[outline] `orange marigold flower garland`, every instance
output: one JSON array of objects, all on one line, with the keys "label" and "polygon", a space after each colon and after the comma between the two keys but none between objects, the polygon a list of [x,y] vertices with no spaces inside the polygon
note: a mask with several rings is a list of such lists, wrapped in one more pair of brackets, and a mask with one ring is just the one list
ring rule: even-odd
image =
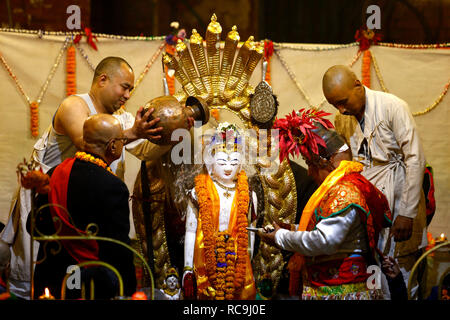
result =
[{"label": "orange marigold flower garland", "polygon": [[83,152],[77,152],[74,157],[80,160],[93,163],[105,169],[109,172],[113,174],[114,174],[111,169],[102,159],[98,158],[95,157],[90,154]]},{"label": "orange marigold flower garland", "polygon": [[228,236],[226,232],[219,232],[219,233],[216,239],[216,262],[217,260],[216,267],[216,277],[214,285],[216,292],[216,297],[215,295],[216,300],[225,300],[225,280],[227,263],[226,262],[226,240],[227,236]]},{"label": "orange marigold flower garland", "polygon": [[206,186],[206,181],[207,177],[203,175],[198,175],[195,179],[195,189],[197,196],[199,200],[199,215],[202,221],[202,231],[204,235],[205,259],[207,277],[212,281],[215,274],[215,252],[214,254],[215,243],[213,225],[211,216],[212,210],[212,202],[211,197]]},{"label": "orange marigold flower garland", "polygon": [[371,53],[369,50],[365,50],[363,53],[362,66],[362,81],[363,85],[369,88],[371,87],[371,70],[370,72],[371,64]]},{"label": "orange marigold flower garland", "polygon": [[235,287],[234,285],[235,271],[236,254],[235,249],[235,242],[234,238],[230,237],[226,243],[226,263],[225,286],[225,299],[230,300],[234,299]]},{"label": "orange marigold flower garland", "polygon": [[242,289],[244,282],[246,272],[246,261],[248,241],[248,236],[247,229],[248,223],[247,218],[249,199],[249,193],[248,180],[246,175],[244,171],[242,171],[238,176],[237,186],[237,190],[238,194],[237,199],[238,212],[237,217],[237,234],[236,238],[237,244],[237,248],[236,267],[234,283],[237,293]]},{"label": "orange marigold flower garland", "polygon": [[[165,68],[164,66],[165,70],[166,79],[170,95],[174,95],[175,93],[175,77],[174,75],[170,76],[168,71],[169,71],[168,67],[166,65]],[[166,44],[165,49],[167,53],[168,53],[174,56],[176,52],[174,46],[167,43]]]},{"label": "orange marigold flower garland", "polygon": [[30,103],[30,107],[31,119],[30,117],[31,123],[31,133],[33,137],[37,137],[39,134],[39,106],[38,102],[34,101]]},{"label": "orange marigold flower garland", "polygon": [[74,46],[70,46],[67,50],[66,69],[67,74],[66,75],[66,95],[69,96],[75,94],[76,94],[76,55],[75,57],[76,51]]},{"label": "orange marigold flower garland", "polygon": [[[248,226],[247,218],[249,199],[249,193],[248,180],[244,170],[238,174],[236,193],[237,191],[237,221],[236,225],[237,231],[236,235],[237,241],[229,235],[228,231],[216,233],[212,219],[212,205],[211,196],[205,183],[209,177],[205,175],[200,175],[195,178],[195,188],[199,205],[199,216],[202,222],[202,231],[204,236],[205,262],[206,272],[210,283],[216,291],[216,300],[230,300],[237,296],[243,286],[246,272],[246,267],[248,236],[246,227]],[[235,248],[237,242],[237,251]]]}]

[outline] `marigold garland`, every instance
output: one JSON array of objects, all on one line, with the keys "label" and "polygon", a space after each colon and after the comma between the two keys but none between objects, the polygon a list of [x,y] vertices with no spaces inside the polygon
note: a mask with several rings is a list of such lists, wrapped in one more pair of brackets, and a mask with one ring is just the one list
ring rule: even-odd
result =
[{"label": "marigold garland", "polygon": [[366,50],[363,52],[362,67],[362,84],[370,89],[371,85],[371,61],[372,59],[370,50]]},{"label": "marigold garland", "polygon": [[271,58],[273,54],[274,50],[274,46],[272,41],[270,40],[265,40],[264,43],[264,59],[266,60],[267,64],[265,77],[265,81],[270,85],[271,83]]},{"label": "marigold garland", "polygon": [[[165,66],[165,73],[168,87],[170,95],[174,95],[175,93],[175,77],[174,75],[170,76],[168,73],[169,70],[167,66]],[[175,55],[176,51],[174,46],[167,43],[166,43],[165,47],[165,51],[170,54],[173,55]]]},{"label": "marigold garland", "polygon": [[236,290],[237,295],[243,287],[246,271],[246,262],[248,242],[248,235],[247,231],[248,223],[247,217],[249,200],[249,190],[247,177],[244,171],[243,171],[238,175],[237,186],[237,190],[238,194],[237,199],[237,233],[236,238],[237,246],[236,269],[234,283]]},{"label": "marigold garland", "polygon": [[[200,175],[195,178],[195,188],[199,205],[199,216],[202,222],[202,229],[204,237],[205,259],[206,274],[210,283],[214,288],[216,292],[215,299],[220,300],[230,300],[237,297],[243,286],[246,272],[246,263],[248,239],[247,229],[248,223],[247,218],[249,199],[249,189],[247,176],[243,170],[238,175],[236,191],[237,195],[236,200],[237,204],[236,239],[232,238],[230,235],[233,230],[229,230],[222,232],[217,232],[214,228],[214,224],[212,220],[212,201],[206,183],[209,177],[204,175]],[[235,251],[236,243],[238,249]]]},{"label": "marigold garland", "polygon": [[31,133],[33,137],[37,137],[39,134],[39,106],[38,102],[34,101],[30,103],[30,111],[31,129]]},{"label": "marigold garland", "polygon": [[70,46],[67,50],[66,67],[66,95],[69,96],[75,94],[76,94],[76,58],[75,53],[76,55],[76,50],[74,46]]},{"label": "marigold garland", "polygon": [[210,114],[218,123],[220,120],[220,114],[218,109],[212,109],[210,110]]},{"label": "marigold garland", "polygon": [[110,167],[108,166],[107,165],[102,159],[94,157],[94,156],[85,152],[82,152],[80,151],[75,154],[75,158],[79,159],[80,160],[93,163],[105,169],[109,172],[113,174],[114,174]]}]

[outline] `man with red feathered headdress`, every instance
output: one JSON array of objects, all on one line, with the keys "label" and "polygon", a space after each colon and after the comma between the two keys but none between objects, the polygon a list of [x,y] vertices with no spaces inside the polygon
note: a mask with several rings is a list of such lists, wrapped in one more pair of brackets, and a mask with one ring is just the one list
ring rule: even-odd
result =
[{"label": "man with red feathered headdress", "polygon": [[[280,223],[286,230],[274,222],[275,231],[269,232],[259,232],[260,237],[266,242],[282,249],[295,252],[288,265],[290,273],[290,295],[300,295],[304,299],[380,299],[382,295],[381,290],[368,288],[367,281],[370,274],[366,272],[368,266],[375,263],[376,247],[379,232],[382,228],[390,225],[391,214],[385,196],[360,174],[363,168],[361,164],[352,161],[351,152],[344,139],[334,131],[331,123],[323,117],[330,114],[314,109],[306,110],[302,109],[298,113],[294,112],[283,119],[277,119],[274,124],[274,129],[279,129],[280,137],[280,156],[282,160],[290,154],[295,155],[301,154],[308,165],[308,174],[313,177],[319,187],[311,197],[304,209],[298,226]],[[303,282],[303,291],[299,290]]]}]

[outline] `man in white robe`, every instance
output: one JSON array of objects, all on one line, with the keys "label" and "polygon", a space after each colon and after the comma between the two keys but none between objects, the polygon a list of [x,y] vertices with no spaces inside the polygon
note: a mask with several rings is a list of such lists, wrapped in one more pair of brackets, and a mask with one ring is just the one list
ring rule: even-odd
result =
[{"label": "man in white robe", "polygon": [[[379,247],[386,255],[393,256],[397,259],[402,271],[406,285],[412,268],[427,243],[426,232],[425,201],[422,186],[425,166],[426,162],[414,120],[406,102],[391,94],[372,90],[362,85],[351,69],[345,66],[338,65],[328,69],[323,78],[323,91],[328,102],[338,109],[340,114],[336,115],[335,124],[337,131],[345,137],[351,148],[354,160],[358,161],[364,165],[363,175],[381,191],[386,195],[393,215],[393,224],[390,230],[385,230],[380,234]],[[411,290],[412,297],[416,295],[418,288],[416,272]],[[383,290],[388,298],[389,290]],[[383,284],[387,283],[383,275]]]}]

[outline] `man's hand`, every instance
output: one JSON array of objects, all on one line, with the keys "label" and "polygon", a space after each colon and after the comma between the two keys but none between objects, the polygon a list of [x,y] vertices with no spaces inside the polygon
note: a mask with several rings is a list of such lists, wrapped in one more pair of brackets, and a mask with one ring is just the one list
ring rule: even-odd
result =
[{"label": "man's hand", "polygon": [[161,118],[156,118],[148,122],[150,116],[154,110],[154,108],[149,109],[142,115],[144,108],[140,107],[136,114],[135,121],[133,127],[128,131],[129,135],[125,134],[129,142],[139,139],[157,140],[161,138],[160,132],[164,129],[161,127],[154,128]]},{"label": "man's hand", "polygon": [[276,232],[280,229],[280,226],[275,222],[273,222],[273,224],[274,230],[271,232],[264,231],[268,229],[266,229],[263,231],[258,231],[258,235],[261,239],[263,241],[268,244],[272,246],[277,246],[275,240],[275,236]]},{"label": "man's hand", "polygon": [[382,262],[381,268],[384,274],[390,278],[393,279],[398,275],[399,275],[401,271],[398,264],[393,257],[387,256],[386,256]]},{"label": "man's hand", "polygon": [[391,228],[390,235],[394,236],[394,241],[399,242],[409,240],[412,234],[413,224],[413,219],[411,218],[399,215],[395,220],[392,227]]}]

